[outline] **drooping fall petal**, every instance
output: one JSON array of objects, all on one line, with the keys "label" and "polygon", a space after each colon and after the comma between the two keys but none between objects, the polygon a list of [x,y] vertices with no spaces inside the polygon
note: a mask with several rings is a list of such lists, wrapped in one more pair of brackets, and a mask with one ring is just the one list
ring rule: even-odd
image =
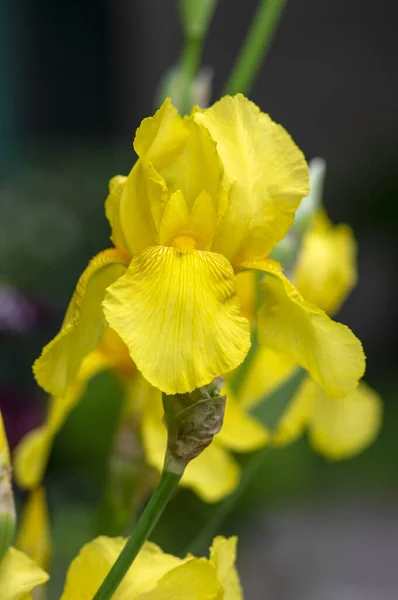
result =
[{"label": "drooping fall petal", "polygon": [[287,132],[279,125],[273,122],[269,116],[261,112],[255,104],[239,94],[233,97],[225,97],[206,110],[194,112],[193,119],[208,129],[212,137],[217,143],[217,149],[224,167],[224,179],[226,187],[230,189],[228,207],[224,218],[214,238],[212,250],[224,254],[234,265],[235,259],[244,260],[267,256],[278,242],[285,236],[293,220],[294,214],[301,200],[308,192],[308,169],[304,157]]},{"label": "drooping fall petal", "polygon": [[35,376],[40,386],[50,394],[59,397],[66,393],[68,385],[74,380],[84,358],[99,345],[106,327],[106,322],[103,315],[101,303],[104,297],[106,288],[125,273],[130,258],[124,253],[115,249],[109,249],[102,252],[92,259],[87,268],[78,281],[75,292],[70,302],[61,330],[53,340],[45,346],[41,355],[34,364],[33,368]]},{"label": "drooping fall petal", "polygon": [[348,327],[333,321],[318,307],[305,301],[294,286],[283,274],[279,265],[273,261],[266,260],[249,262],[241,267],[260,269],[267,273],[263,283],[264,302],[258,314],[260,342],[275,351],[284,354],[294,362],[307,370],[313,379],[321,385],[330,396],[343,396],[355,389],[365,370],[365,359],[361,343]]},{"label": "drooping fall petal", "polygon": [[104,303],[104,310],[109,326],[117,332],[129,348],[132,357],[138,368],[151,384],[169,394],[189,392],[198,387],[207,384],[217,375],[230,371],[244,360],[250,345],[250,334],[247,320],[239,316],[239,306],[236,295],[235,277],[230,264],[223,256],[208,252],[167,247],[154,247],[148,249],[133,259],[125,275],[109,287]]}]

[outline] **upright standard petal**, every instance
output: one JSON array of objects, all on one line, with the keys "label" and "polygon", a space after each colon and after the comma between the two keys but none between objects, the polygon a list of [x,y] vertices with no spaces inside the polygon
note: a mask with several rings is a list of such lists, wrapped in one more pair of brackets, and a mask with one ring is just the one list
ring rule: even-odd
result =
[{"label": "upright standard petal", "polygon": [[180,153],[185,144],[186,139],[188,135],[184,120],[179,114],[177,110],[171,103],[170,98],[166,98],[162,105],[153,117],[144,118],[136,132],[134,143],[134,148],[138,156],[145,161],[153,163],[157,169],[163,168],[175,159]]},{"label": "upright standard petal", "polygon": [[120,204],[127,178],[126,176],[116,175],[109,182],[109,193],[105,202],[105,213],[111,228],[111,234],[110,238],[116,248],[126,252],[130,252],[122,230],[120,219]]},{"label": "upright standard petal", "polygon": [[299,291],[307,301],[315,304],[331,316],[336,312],[355,285],[357,280],[356,245],[352,230],[345,224],[333,226],[324,211],[319,211],[314,218],[312,225],[305,235],[292,278]]},{"label": "upright standard petal", "polygon": [[101,305],[107,287],[125,273],[130,259],[126,254],[116,249],[110,249],[102,252],[93,258],[79,280],[74,294],[69,305],[61,330],[57,335],[43,350],[41,355],[34,364],[33,369],[37,381],[42,388],[52,395],[60,397],[65,394],[68,386],[75,378],[82,362],[86,355],[96,348],[100,343],[106,327]]},{"label": "upright standard petal", "polygon": [[362,381],[356,390],[342,398],[329,398],[317,384],[312,382],[315,404],[310,423],[310,440],[315,449],[331,459],[337,460],[349,457],[362,451],[374,441],[380,429],[382,414],[382,402],[380,396]]},{"label": "upright standard petal", "polygon": [[259,323],[259,338],[261,343],[275,351],[284,354],[290,359],[307,370],[313,379],[321,385],[330,396],[343,396],[355,389],[365,370],[365,359],[361,343],[348,327],[333,321],[318,307],[305,301],[294,286],[286,278],[277,264],[271,261],[245,263],[247,268],[257,268],[267,273],[262,285],[264,301],[258,315]]},{"label": "upright standard petal", "polygon": [[232,370],[242,362],[250,348],[250,334],[248,321],[239,315],[239,305],[236,295],[235,277],[231,265],[223,256],[209,252],[168,247],[153,247],[144,251],[134,258],[125,275],[109,287],[103,305],[106,318],[111,328],[117,332],[129,348],[131,356],[144,377],[154,386],[169,394],[184,393],[209,383],[214,377]]},{"label": "upright standard petal", "polygon": [[275,123],[254,104],[239,94],[234,97],[225,97],[204,111],[196,111],[192,117],[206,128],[217,143],[217,149],[224,167],[226,188],[230,188],[229,203],[224,219],[218,229],[213,242],[212,250],[224,254],[234,265],[235,259],[244,260],[266,256],[285,235],[290,227],[296,210],[301,200],[308,192],[308,168],[302,153],[285,130]]},{"label": "upright standard petal", "polygon": [[4,559],[0,562],[0,584],[1,600],[27,600],[30,598],[29,593],[33,591],[36,587],[46,582],[49,578],[46,572],[36,565],[28,556],[14,548],[10,548]]}]

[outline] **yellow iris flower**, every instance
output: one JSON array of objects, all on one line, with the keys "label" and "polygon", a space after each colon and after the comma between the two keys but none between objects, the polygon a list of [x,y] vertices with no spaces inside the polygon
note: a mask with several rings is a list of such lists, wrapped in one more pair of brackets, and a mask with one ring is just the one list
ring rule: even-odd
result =
[{"label": "yellow iris flower", "polygon": [[[382,403],[378,394],[362,381],[358,387],[342,397],[336,398],[327,393],[314,379],[308,378],[303,382],[281,420],[273,440],[275,444],[282,445],[297,439],[307,428],[312,446],[331,459],[340,459],[359,453],[375,439],[381,425]],[[333,226],[323,209],[318,211],[304,237],[302,246],[292,271],[291,278],[306,301],[316,304],[329,314],[334,314],[340,307],[357,282],[356,244],[352,231],[347,225]],[[240,391],[239,400],[248,409],[292,375],[298,364],[285,356],[266,348],[260,348]],[[252,311],[252,300],[254,281],[246,279],[239,284],[245,291],[247,310]]]},{"label": "yellow iris flower", "polygon": [[[33,489],[40,485],[54,438],[72,410],[82,398],[88,381],[95,375],[106,370],[110,371],[119,378],[124,389],[127,400],[125,410],[125,417],[128,422],[128,415],[134,415],[134,423],[139,423],[139,430],[147,463],[160,472],[162,468],[167,442],[167,433],[162,421],[162,405],[161,392],[146,381],[137,370],[129,355],[127,347],[116,333],[108,328],[99,347],[86,357],[75,381],[64,398],[51,398],[47,417],[43,425],[28,433],[16,449],[14,463],[16,480],[22,488]],[[258,449],[267,442],[268,436],[262,425],[254,420],[228,391],[228,399],[222,431],[216,435],[211,445],[198,457],[188,465],[182,478],[181,485],[192,488],[205,502],[217,502],[233,491],[239,480],[241,469],[229,450],[240,452],[249,452]]]},{"label": "yellow iris flower", "polygon": [[[243,596],[235,566],[237,539],[233,538],[216,537],[210,550],[209,558],[196,558],[189,554],[184,560],[165,553],[157,546],[150,542],[146,542],[112,598],[116,600],[128,599],[133,600],[223,600],[242,600]],[[115,538],[99,537],[83,547],[79,554],[72,562],[67,575],[65,587],[61,600],[91,600],[101,583],[123,548],[126,542],[124,538]]]},{"label": "yellow iris flower", "polygon": [[[30,558],[22,552],[12,547],[10,547],[3,558],[0,562],[0,594],[1,600],[28,600],[32,598],[30,593],[38,586],[44,583],[48,580],[48,574],[42,569]],[[8,444],[0,411],[0,506],[1,504],[1,479],[10,468],[10,460]]]},{"label": "yellow iris flower", "polygon": [[364,371],[364,357],[360,342],[347,327],[333,322],[320,308],[306,302],[284,275],[280,266],[267,258],[274,247],[286,235],[301,200],[308,192],[308,168],[301,152],[284,129],[242,95],[223,98],[207,110],[194,109],[191,116],[182,118],[167,99],[153,117],[145,119],[136,132],[134,147],[139,158],[127,177],[117,176],[111,180],[106,209],[115,248],[104,251],[93,259],[79,281],[69,306],[60,332],[44,349],[33,367],[38,383],[53,396],[64,397],[75,380],[84,358],[98,347],[107,326],[116,331],[125,343],[136,366],[150,384],[168,394],[188,392],[237,367],[244,359],[250,347],[250,328],[248,320],[241,315],[236,286],[236,274],[243,270],[252,269],[267,273],[262,287],[264,301],[259,317],[259,334],[264,345],[287,356],[308,370],[313,378],[332,396],[341,396],[354,390]]}]

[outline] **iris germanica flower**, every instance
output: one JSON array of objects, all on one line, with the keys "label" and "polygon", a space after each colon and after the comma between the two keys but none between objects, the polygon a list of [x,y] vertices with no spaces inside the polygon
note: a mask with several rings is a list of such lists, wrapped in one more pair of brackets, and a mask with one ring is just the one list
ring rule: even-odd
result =
[{"label": "iris germanica flower", "polygon": [[111,225],[114,248],[106,250],[93,259],[79,281],[60,332],[44,349],[33,367],[38,383],[53,396],[63,397],[75,379],[84,358],[99,345],[107,326],[116,331],[125,343],[137,368],[151,385],[169,394],[188,392],[237,367],[244,359],[250,347],[250,324],[241,313],[236,287],[236,275],[243,270],[254,269],[266,274],[262,287],[263,303],[259,315],[259,337],[264,345],[283,354],[303,366],[330,396],[340,396],[353,391],[364,371],[364,357],[360,342],[347,327],[333,322],[320,308],[305,301],[290,281],[285,278],[279,265],[267,257],[275,246],[286,234],[301,200],[308,192],[308,168],[301,152],[284,129],[242,95],[224,98],[206,110],[194,109],[191,116],[182,119],[168,99],[153,117],[144,120],[136,132],[134,147],[139,158],[127,177],[119,176],[111,180],[105,212]]}]

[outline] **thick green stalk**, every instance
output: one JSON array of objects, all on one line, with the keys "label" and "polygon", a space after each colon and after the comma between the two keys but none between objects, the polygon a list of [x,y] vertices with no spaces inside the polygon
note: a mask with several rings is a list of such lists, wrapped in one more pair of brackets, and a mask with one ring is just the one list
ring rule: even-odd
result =
[{"label": "thick green stalk", "polygon": [[264,61],[287,0],[261,0],[241,50],[231,74],[225,86],[224,93],[233,95],[239,92],[247,95],[250,90],[263,61]]},{"label": "thick green stalk", "polygon": [[158,486],[149,501],[145,508],[124,548],[109,572],[93,599],[94,600],[109,600],[114,594],[140,550],[142,546],[149,536],[164,510],[177,487],[183,473],[178,473],[167,470],[167,464],[162,473]]}]

